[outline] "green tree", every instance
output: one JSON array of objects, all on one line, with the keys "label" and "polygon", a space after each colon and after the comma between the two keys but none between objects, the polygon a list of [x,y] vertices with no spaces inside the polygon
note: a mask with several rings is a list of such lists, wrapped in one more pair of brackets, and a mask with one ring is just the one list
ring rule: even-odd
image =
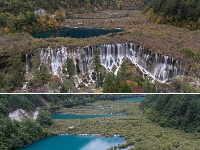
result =
[{"label": "green tree", "polygon": [[74,73],[75,73],[74,64],[72,59],[67,59],[66,64],[67,74],[68,72],[69,78],[73,77]]},{"label": "green tree", "polygon": [[96,73],[96,79],[97,77],[96,82],[96,88],[102,87],[103,85],[103,77],[104,79],[103,74],[103,66],[101,64],[99,54],[100,56],[99,51],[97,48],[94,48],[93,54],[94,52],[93,56],[94,54],[93,59],[93,64],[92,65]]},{"label": "green tree", "polygon": [[55,18],[57,21],[62,22],[66,20],[66,16],[65,13],[64,13],[61,11],[57,10],[55,13],[56,17]]},{"label": "green tree", "polygon": [[50,111],[49,111],[45,109],[41,109],[39,112],[38,116],[36,120],[40,125],[45,126],[49,126],[53,124],[53,122]]},{"label": "green tree", "polygon": [[17,89],[20,89],[20,87],[25,80],[24,74],[25,72],[21,57],[21,53],[18,47],[16,46],[15,46],[11,48],[9,53],[10,55],[10,57],[8,59],[9,64],[9,68],[8,75],[9,73],[8,81],[11,85],[12,83],[14,90],[17,86]]},{"label": "green tree", "polygon": [[49,82],[49,81],[51,77],[51,75],[49,74],[47,66],[43,63],[40,65],[39,71],[36,73],[36,78],[40,83],[41,81],[43,85]]},{"label": "green tree", "polygon": [[200,127],[199,129],[200,123],[199,119],[200,117],[200,96],[198,95],[184,95],[178,94],[180,95],[167,94],[169,95],[148,95],[143,102],[142,101],[141,107],[147,115],[151,120],[158,123],[162,126],[165,127],[169,127],[181,129],[187,132],[200,132]]}]

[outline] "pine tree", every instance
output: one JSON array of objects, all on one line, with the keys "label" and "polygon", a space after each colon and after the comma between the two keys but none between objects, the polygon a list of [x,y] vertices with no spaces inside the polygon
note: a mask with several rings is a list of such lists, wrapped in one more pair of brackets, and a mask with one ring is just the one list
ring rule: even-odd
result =
[{"label": "pine tree", "polygon": [[49,81],[51,77],[51,76],[48,71],[48,69],[46,65],[42,63],[40,66],[40,68],[38,72],[36,74],[36,79],[38,79],[40,83],[41,81],[43,85],[49,82]]},{"label": "pine tree", "polygon": [[21,54],[18,47],[17,46],[13,46],[15,47],[11,48],[10,52],[10,56],[8,60],[9,68],[8,75],[9,73],[8,82],[13,85],[13,88],[17,88],[16,87],[19,89],[22,84],[23,81],[25,81],[24,72],[25,74],[25,69],[23,65],[22,59],[21,58]]},{"label": "pine tree", "polygon": [[67,59],[66,64],[67,72],[69,76],[70,79],[74,74],[75,73],[74,64],[72,60],[73,59]]},{"label": "pine tree", "polygon": [[96,84],[96,88],[102,87],[103,85],[103,78],[102,71],[103,73],[103,68],[101,64],[99,54],[99,50],[96,48],[94,48],[94,54],[93,58],[94,56],[93,61],[93,66],[95,70],[97,78]]}]

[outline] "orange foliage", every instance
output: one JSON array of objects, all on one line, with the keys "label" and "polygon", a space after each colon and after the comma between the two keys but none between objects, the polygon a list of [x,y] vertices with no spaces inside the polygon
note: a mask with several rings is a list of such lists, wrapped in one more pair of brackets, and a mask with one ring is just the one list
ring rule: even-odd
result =
[{"label": "orange foliage", "polygon": [[134,81],[128,80],[126,82],[129,87],[130,87],[132,92],[136,92],[135,91],[138,87],[138,83]]},{"label": "orange foliage", "polygon": [[7,33],[9,30],[9,28],[7,27],[5,27],[4,31]]}]

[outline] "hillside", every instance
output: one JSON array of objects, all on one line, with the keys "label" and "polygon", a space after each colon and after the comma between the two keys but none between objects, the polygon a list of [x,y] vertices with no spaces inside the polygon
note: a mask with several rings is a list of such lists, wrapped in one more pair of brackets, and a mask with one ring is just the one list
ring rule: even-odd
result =
[{"label": "hillside", "polygon": [[150,119],[154,122],[155,122],[164,127],[171,127],[184,130],[184,131],[189,132],[200,132],[200,95],[148,95],[142,103],[141,107]]},{"label": "hillside", "polygon": [[200,29],[200,1],[198,0],[187,0],[189,1],[183,0],[152,0],[152,1],[148,6],[146,9],[146,15],[158,23],[163,24],[161,23],[171,24],[175,26],[186,27],[184,28],[195,29]]}]

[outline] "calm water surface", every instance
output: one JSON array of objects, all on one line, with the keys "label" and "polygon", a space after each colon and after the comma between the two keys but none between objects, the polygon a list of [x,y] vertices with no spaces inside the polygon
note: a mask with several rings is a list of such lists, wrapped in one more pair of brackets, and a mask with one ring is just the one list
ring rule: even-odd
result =
[{"label": "calm water surface", "polygon": [[104,35],[111,33],[115,33],[123,31],[123,29],[105,29],[89,28],[63,28],[65,29],[53,30],[52,30],[44,32],[33,34],[31,35],[35,38],[42,38],[59,37],[63,37],[80,38],[84,38],[93,37],[97,36]]},{"label": "calm water surface", "polygon": [[42,140],[36,142],[28,146],[21,149],[19,150],[105,150],[111,147],[112,146],[116,146],[119,144],[123,144],[125,143],[125,139],[122,137],[114,136],[116,137],[103,137],[99,136],[83,135],[73,136],[75,135],[61,135],[59,136],[55,136],[50,138],[46,138]]},{"label": "calm water surface", "polygon": [[52,117],[54,119],[84,119],[99,118],[105,117],[120,116],[125,116],[125,114],[106,114],[92,115],[81,115],[67,114],[60,113],[58,114],[53,114]]},{"label": "calm water surface", "polygon": [[121,99],[115,100],[118,102],[142,102],[144,100],[145,96],[137,96],[139,97],[134,97]]}]

